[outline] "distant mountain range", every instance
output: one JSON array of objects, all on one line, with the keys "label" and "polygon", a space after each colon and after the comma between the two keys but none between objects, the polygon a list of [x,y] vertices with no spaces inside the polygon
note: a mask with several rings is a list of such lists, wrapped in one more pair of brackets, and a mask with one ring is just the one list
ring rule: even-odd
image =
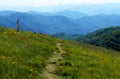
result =
[{"label": "distant mountain range", "polygon": [[17,19],[20,19],[21,21],[21,29],[26,30],[28,30],[36,32],[42,32],[48,34],[52,34],[61,32],[72,33],[79,33],[80,30],[83,31],[80,29],[79,29],[78,25],[79,27],[79,25],[71,19],[68,18],[63,16],[47,16],[35,14],[32,14],[20,12],[15,12],[11,13],[10,11],[10,13],[6,12],[5,14],[7,15],[0,15],[0,25],[10,27],[14,27],[14,28],[16,27],[16,23]]},{"label": "distant mountain range", "polygon": [[87,15],[78,11],[63,11],[54,13],[56,15],[63,16],[74,19],[80,18],[86,16],[87,16]]},{"label": "distant mountain range", "polygon": [[100,14],[102,15],[87,16],[77,19],[74,21],[77,22],[80,26],[84,27],[82,28],[87,30],[85,31],[88,31],[93,30],[91,31],[95,30],[94,31],[100,28],[104,28],[110,26],[116,26],[120,25],[120,15],[104,15]]},{"label": "distant mountain range", "polygon": [[68,18],[75,19],[81,18],[85,16],[87,16],[87,15],[78,11],[69,11],[65,10],[67,11],[62,11],[53,13],[49,13],[41,12],[31,11],[28,13],[33,14],[39,14],[47,16],[63,16]]},{"label": "distant mountain range", "polygon": [[[85,14],[80,13],[71,11],[66,12],[68,11],[59,12],[52,14],[46,13],[44,16],[43,13],[37,12],[22,12],[6,11],[1,11],[0,14],[0,24],[1,26],[5,26],[9,27],[16,28],[16,22],[19,18],[21,22],[21,29],[26,30],[27,30],[40,33],[41,32],[46,33],[44,34],[48,34],[52,35],[50,34],[62,33],[60,32],[71,34],[84,34],[89,33],[98,29],[112,26],[116,26],[120,25],[120,15],[100,15],[88,16]],[[66,15],[67,13],[71,15]],[[75,17],[70,17],[73,15]],[[74,14],[79,14],[77,15]],[[78,15],[78,19],[77,17]]]}]

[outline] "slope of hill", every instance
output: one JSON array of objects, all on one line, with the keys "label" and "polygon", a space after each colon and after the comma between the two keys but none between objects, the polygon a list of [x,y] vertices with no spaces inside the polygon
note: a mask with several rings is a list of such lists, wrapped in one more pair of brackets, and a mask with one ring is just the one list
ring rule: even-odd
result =
[{"label": "slope of hill", "polygon": [[80,34],[76,35],[75,34],[73,35],[64,33],[60,33],[52,35],[54,37],[67,40],[71,40],[81,42],[95,45],[105,47],[111,49],[117,50],[120,51],[120,27],[119,26],[117,27],[113,27],[101,29],[93,32],[86,35],[78,35]]},{"label": "slope of hill", "polygon": [[120,77],[119,73],[120,74],[119,70],[120,72],[119,66],[120,68],[120,61],[119,63],[120,57],[119,59],[120,55],[120,52],[117,52],[98,47],[85,44],[78,43],[65,41],[61,41],[63,49],[64,51],[65,49],[65,54],[63,54],[63,60],[59,62],[58,63],[58,67],[56,69],[55,74],[56,74],[62,79],[104,79],[108,78],[108,79],[112,78],[115,79],[119,79]]},{"label": "slope of hill", "polygon": [[112,27],[98,30],[89,34],[84,37],[85,38],[81,40],[81,38],[79,39],[78,37],[78,41],[82,41],[82,42],[91,44],[99,46],[102,46],[107,48],[114,49],[120,51],[120,27],[119,26],[117,27]]},{"label": "slope of hill", "polygon": [[42,75],[42,71],[43,71],[46,65],[48,58],[54,53],[52,52],[57,52],[56,42],[52,41],[53,39],[47,36],[42,35],[38,34],[30,33],[31,32],[26,32],[20,31],[22,32],[16,32],[15,30],[11,29],[7,29],[0,27],[0,78],[3,79],[45,79],[40,75]]},{"label": "slope of hill", "polygon": [[24,31],[16,32],[15,30],[7,28],[7,29],[0,27],[0,72],[0,78],[3,79],[50,79],[50,78],[55,79],[59,78],[60,79],[94,79],[92,78],[101,79],[106,79],[104,78],[113,79],[119,79],[120,77],[120,52],[117,52],[112,50],[108,50],[104,48],[94,46],[80,43],[76,42],[66,41],[53,38],[45,35],[37,34],[29,32],[22,32]]}]

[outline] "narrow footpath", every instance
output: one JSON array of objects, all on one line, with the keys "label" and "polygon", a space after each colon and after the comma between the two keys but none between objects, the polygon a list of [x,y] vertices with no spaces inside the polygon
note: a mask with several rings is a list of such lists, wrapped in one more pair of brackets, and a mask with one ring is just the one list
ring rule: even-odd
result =
[{"label": "narrow footpath", "polygon": [[61,79],[56,75],[54,73],[57,66],[57,64],[56,66],[57,62],[60,62],[58,61],[62,59],[62,55],[66,53],[65,52],[62,48],[61,45],[61,43],[56,43],[58,48],[59,52],[54,52],[53,56],[50,57],[44,71],[43,72],[43,76],[47,79]]}]

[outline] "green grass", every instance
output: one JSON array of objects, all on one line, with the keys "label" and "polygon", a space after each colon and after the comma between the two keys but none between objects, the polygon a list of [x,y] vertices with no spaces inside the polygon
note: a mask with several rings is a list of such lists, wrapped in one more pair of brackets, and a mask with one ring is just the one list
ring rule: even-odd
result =
[{"label": "green grass", "polygon": [[65,53],[67,54],[63,55],[63,59],[62,59],[58,62],[57,63],[56,67],[57,67],[54,73],[55,74],[61,79],[120,79],[120,52],[115,51],[106,49],[104,48],[94,46],[80,43],[68,41],[61,40],[54,38],[50,37],[46,35],[37,34],[29,32],[22,32],[24,31],[16,32],[15,30],[7,28],[0,27],[0,79],[45,79],[42,74],[43,70],[44,70],[47,63],[47,60],[52,56],[54,52],[58,52],[58,49],[55,42],[57,41],[61,43],[62,45],[63,50],[67,52]]},{"label": "green grass", "polygon": [[61,41],[62,45],[63,44],[62,46],[66,52],[65,56],[64,54],[64,59],[60,62],[58,63],[58,67],[56,69],[55,74],[56,74],[60,77],[62,78],[60,79],[120,79],[120,52],[117,52],[112,50],[108,50],[104,48],[94,46],[85,44],[83,44],[75,42]]},{"label": "green grass", "polygon": [[42,79],[42,74],[41,76],[43,69],[44,69],[47,62],[47,60],[53,53],[53,52],[57,51],[56,45],[52,38],[44,35],[36,34],[28,32],[22,32],[24,31],[16,32],[15,30],[11,29],[7,29],[0,27],[0,79]]}]

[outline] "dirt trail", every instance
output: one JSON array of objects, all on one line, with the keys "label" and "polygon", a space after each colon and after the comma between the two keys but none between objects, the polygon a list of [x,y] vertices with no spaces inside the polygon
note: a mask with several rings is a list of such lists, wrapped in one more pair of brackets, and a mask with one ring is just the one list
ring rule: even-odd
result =
[{"label": "dirt trail", "polygon": [[61,43],[56,43],[58,48],[59,52],[54,52],[53,57],[52,55],[48,61],[47,66],[46,65],[45,69],[43,73],[43,76],[47,79],[59,79],[59,77],[58,76],[54,74],[55,68],[56,70],[57,64],[56,66],[57,62],[58,62],[62,59],[62,55],[65,53],[61,46]]}]

